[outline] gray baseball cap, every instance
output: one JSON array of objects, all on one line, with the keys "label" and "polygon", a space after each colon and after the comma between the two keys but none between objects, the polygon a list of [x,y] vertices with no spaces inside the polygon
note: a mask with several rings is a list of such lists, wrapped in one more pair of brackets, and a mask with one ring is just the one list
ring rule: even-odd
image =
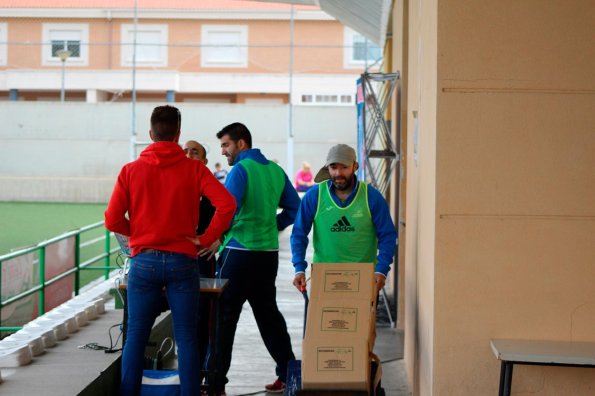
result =
[{"label": "gray baseball cap", "polygon": [[319,171],[316,176],[314,180],[318,183],[329,179],[330,175],[328,171],[328,166],[334,163],[338,163],[346,166],[350,166],[357,161],[356,154],[355,150],[351,147],[345,144],[337,144],[329,150],[325,164]]}]

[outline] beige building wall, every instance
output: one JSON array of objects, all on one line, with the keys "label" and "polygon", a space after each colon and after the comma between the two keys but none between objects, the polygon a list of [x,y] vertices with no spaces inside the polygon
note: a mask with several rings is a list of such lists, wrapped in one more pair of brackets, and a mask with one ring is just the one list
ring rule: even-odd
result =
[{"label": "beige building wall", "polygon": [[[490,395],[498,392],[500,365],[489,348],[490,338],[595,341],[595,198],[595,36],[594,3],[589,0],[528,1],[432,0],[410,0],[409,7],[407,173],[405,304],[405,358],[414,395]],[[595,386],[595,371],[586,369],[533,366],[515,366],[512,387],[512,395],[591,395]]]},{"label": "beige building wall", "polygon": [[[398,252],[395,258],[396,274],[393,270],[388,276],[392,277],[397,276],[397,307],[396,328],[403,330],[405,325],[405,281],[406,277],[405,270],[406,223],[407,191],[407,151],[408,101],[408,64],[409,60],[408,47],[409,28],[408,1],[395,2],[391,25],[392,39],[388,41],[386,50],[391,52],[392,60],[392,66],[391,70],[399,72],[400,76],[399,87],[400,92],[395,93],[391,108],[393,140],[398,141],[400,159],[399,163],[398,174],[394,173],[390,193],[390,202],[391,214],[398,231],[398,241],[399,245]],[[401,132],[398,134],[399,126]]]},{"label": "beige building wall", "polygon": [[[8,29],[7,40],[9,43],[14,42],[26,42],[41,43],[42,39],[42,25],[36,20],[25,18],[20,19],[18,24],[12,24],[10,19],[2,18],[0,21],[8,24]],[[0,70],[9,68],[8,64],[23,68],[39,68],[42,63],[41,56],[41,50],[38,46],[21,45],[19,46],[11,46],[10,51],[7,51],[7,64],[0,66]]]},{"label": "beige building wall", "polygon": [[[149,67],[149,69],[164,70],[172,69],[182,72],[233,73],[287,73],[289,69],[290,24],[288,20],[224,20],[144,19],[139,21],[139,25],[166,25],[168,29],[168,64],[164,67]],[[55,69],[60,66],[42,66],[41,56],[42,28],[44,23],[61,24],[89,24],[89,61],[87,66],[78,66],[66,65],[66,69],[117,70],[127,70],[131,67],[121,65],[122,24],[132,24],[134,20],[122,19],[13,18],[4,17],[0,21],[8,24],[8,37],[9,47],[7,64],[0,69],[12,68],[35,69]],[[358,74],[361,68],[352,69],[344,67],[344,27],[340,22],[328,20],[296,20],[294,28],[294,47],[293,72],[309,74]],[[219,67],[201,67],[201,25],[240,25],[248,27],[248,67],[223,68]],[[29,43],[26,45],[17,45],[13,43]],[[148,68],[138,64],[139,69]]]},{"label": "beige building wall", "polygon": [[408,81],[407,108],[407,147],[406,168],[407,166],[405,261],[405,354],[411,387],[416,395],[431,395],[434,383],[435,315],[435,300],[436,180],[436,132],[437,48],[437,0],[409,2],[408,75],[404,76]]}]

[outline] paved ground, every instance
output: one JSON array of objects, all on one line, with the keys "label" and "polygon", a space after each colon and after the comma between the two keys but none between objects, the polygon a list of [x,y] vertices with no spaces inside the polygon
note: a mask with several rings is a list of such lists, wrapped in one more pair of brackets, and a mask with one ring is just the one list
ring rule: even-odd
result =
[{"label": "paved ground", "polygon": [[[0,367],[3,382],[0,386],[0,395],[39,396],[62,396],[77,395],[84,391],[90,383],[99,379],[109,366],[119,358],[120,353],[106,354],[102,350],[82,349],[78,347],[91,343],[97,343],[103,346],[110,346],[110,327],[121,322],[122,316],[122,310],[106,309],[106,313],[82,327],[75,333],[69,334],[68,338],[58,342],[56,346],[46,349],[42,355],[34,357],[29,365],[13,368]],[[120,332],[116,329],[111,331],[113,343]],[[102,388],[110,389],[107,384]]]},{"label": "paved ground", "polygon": [[[264,394],[264,385],[271,382],[275,379],[274,362],[270,357],[261,339],[249,305],[245,304],[238,326],[230,371],[228,377],[230,381],[226,387],[227,394],[233,396],[245,395]],[[280,265],[277,280],[277,299],[279,307],[286,320],[296,358],[301,359],[301,346],[303,327],[304,302],[301,294],[292,285],[293,271],[289,246],[289,240],[290,230],[285,230],[280,237]],[[411,394],[408,388],[403,360],[403,337],[402,332],[379,323],[377,331],[377,337],[375,351],[383,363],[382,384],[388,396],[407,396]]]},{"label": "paved ground", "polygon": [[[99,351],[78,348],[78,346],[94,342],[104,345],[110,345],[109,329],[121,321],[123,311],[114,309],[113,299],[106,306],[107,312],[52,348],[47,349],[43,355],[36,357],[32,363],[26,366],[17,368],[0,368],[4,383],[0,384],[0,395],[10,395],[37,396],[41,394],[46,396],[91,395],[103,395],[111,394],[105,389],[114,389],[117,384],[117,376],[114,371],[119,353],[109,354]],[[265,394],[264,385],[275,380],[274,364],[262,342],[250,308],[247,304],[238,325],[231,368],[229,374],[230,382],[227,386],[227,394],[231,396]],[[301,359],[301,348],[304,304],[302,296],[291,284],[293,277],[293,269],[290,263],[289,242],[289,230],[281,233],[280,266],[277,281],[279,306],[287,322],[296,358]],[[388,396],[407,396],[411,394],[407,384],[403,361],[403,336],[401,332],[382,323],[378,325],[375,352],[381,358],[383,369],[382,384]],[[116,338],[118,331],[112,331],[112,335]]]}]

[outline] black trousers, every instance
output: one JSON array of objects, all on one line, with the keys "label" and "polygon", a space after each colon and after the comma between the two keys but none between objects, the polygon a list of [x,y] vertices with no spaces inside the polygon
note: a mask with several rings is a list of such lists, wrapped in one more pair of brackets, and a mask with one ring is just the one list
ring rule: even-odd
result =
[{"label": "black trousers", "polygon": [[288,361],[295,360],[285,320],[278,308],[276,301],[276,288],[275,284],[278,268],[278,251],[249,251],[225,248],[221,254],[217,263],[217,278],[229,278],[229,283],[223,294],[223,313],[221,333],[221,348],[219,356],[219,366],[218,370],[221,376],[219,383],[224,384],[228,382],[226,376],[230,366],[234,339],[238,321],[241,313],[243,304],[248,301],[252,309],[262,338],[269,353],[276,363],[276,374],[284,383],[286,379]]},{"label": "black trousers", "polygon": [[[212,320],[212,301],[209,299],[201,296],[199,304],[199,318],[198,335],[199,357],[199,362],[201,369],[205,369],[205,361],[208,349],[210,336],[210,322]],[[208,259],[199,256],[197,260],[198,260],[201,278],[213,278],[215,275],[216,262],[215,258]],[[201,372],[200,376],[202,381],[203,376]]]}]

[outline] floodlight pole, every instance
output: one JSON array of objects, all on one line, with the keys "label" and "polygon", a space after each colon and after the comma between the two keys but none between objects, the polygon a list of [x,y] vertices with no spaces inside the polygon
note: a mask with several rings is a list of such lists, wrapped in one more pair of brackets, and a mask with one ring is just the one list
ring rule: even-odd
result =
[{"label": "floodlight pole", "polygon": [[289,63],[288,71],[289,77],[288,114],[287,162],[287,172],[290,179],[293,177],[294,169],[294,143],[293,120],[293,68],[294,46],[294,7],[292,3],[290,10],[290,30]]},{"label": "floodlight pole", "polygon": [[136,101],[137,97],[136,86],[136,54],[137,38],[138,16],[137,0],[134,0],[134,24],[133,37],[132,60],[132,74],[131,107],[131,125],[130,148],[129,146],[130,153],[129,157],[130,161],[134,161],[136,158],[136,140],[137,136],[136,129]]}]

